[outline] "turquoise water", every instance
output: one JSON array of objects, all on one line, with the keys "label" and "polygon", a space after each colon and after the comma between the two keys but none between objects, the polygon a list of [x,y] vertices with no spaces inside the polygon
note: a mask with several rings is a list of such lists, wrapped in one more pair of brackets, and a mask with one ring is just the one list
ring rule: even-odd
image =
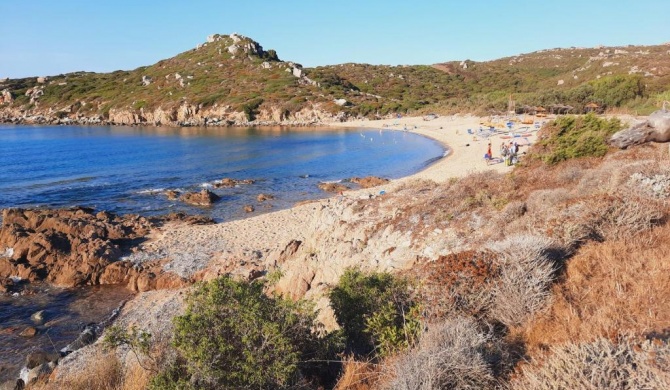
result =
[{"label": "turquoise water", "polygon": [[[345,180],[352,177],[374,175],[393,179],[412,174],[443,156],[443,147],[433,140],[406,132],[319,129],[253,128],[164,128],[49,126],[16,126],[0,125],[0,207],[66,207],[76,205],[89,206],[118,213],[161,214],[176,211],[209,215],[219,221],[234,219],[246,216],[242,209],[245,204],[255,205],[260,212],[288,207],[299,201],[329,196],[317,188],[318,182]],[[204,187],[209,188],[223,198],[211,208],[192,207],[178,201],[169,201],[163,190],[198,191]],[[257,183],[229,189],[212,189],[211,184],[224,178],[255,179]],[[277,198],[264,206],[257,204],[256,197],[259,193],[272,194]]]}]

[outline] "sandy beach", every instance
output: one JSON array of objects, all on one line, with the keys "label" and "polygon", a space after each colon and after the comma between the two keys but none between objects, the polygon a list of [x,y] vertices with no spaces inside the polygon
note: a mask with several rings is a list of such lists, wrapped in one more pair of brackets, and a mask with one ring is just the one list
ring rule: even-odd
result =
[{"label": "sandy beach", "polygon": [[[481,122],[486,119],[468,115],[463,116],[453,115],[426,120],[422,117],[407,117],[379,120],[361,120],[337,123],[331,123],[330,126],[388,130],[407,131],[435,139],[449,149],[449,155],[422,171],[395,181],[400,182],[413,179],[423,179],[442,182],[454,177],[462,177],[471,173],[492,170],[500,172],[509,172],[513,167],[506,166],[500,158],[500,145],[504,142],[509,143],[510,139],[502,139],[500,135],[495,135],[487,138],[469,134],[468,129],[477,134]],[[519,137],[515,139],[521,147],[521,153],[525,150],[524,146],[534,142],[537,132],[531,132],[529,137]],[[490,142],[494,159],[489,165],[483,157],[487,150],[488,141]]]}]

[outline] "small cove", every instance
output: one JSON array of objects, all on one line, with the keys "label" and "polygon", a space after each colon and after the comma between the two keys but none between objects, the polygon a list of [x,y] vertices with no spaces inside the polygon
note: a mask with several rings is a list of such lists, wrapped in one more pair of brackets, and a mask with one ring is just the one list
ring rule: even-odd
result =
[{"label": "small cove", "polygon": [[[378,130],[287,128],[172,128],[42,126],[3,126],[0,130],[0,207],[46,207],[55,208],[81,205],[122,214],[131,213],[154,215],[179,211],[191,214],[205,214],[219,221],[244,218],[243,205],[255,205],[258,213],[290,207],[300,201],[323,198],[329,195],[316,188],[319,182],[344,180],[357,176],[377,176],[394,179],[415,173],[443,156],[445,150],[438,142],[415,134],[400,131]],[[197,191],[207,187],[223,198],[211,208],[192,207],[175,200],[171,201],[164,195],[164,190]],[[224,178],[256,180],[255,184],[213,190],[215,182]],[[259,205],[255,198],[261,193],[274,195],[274,201]]]}]

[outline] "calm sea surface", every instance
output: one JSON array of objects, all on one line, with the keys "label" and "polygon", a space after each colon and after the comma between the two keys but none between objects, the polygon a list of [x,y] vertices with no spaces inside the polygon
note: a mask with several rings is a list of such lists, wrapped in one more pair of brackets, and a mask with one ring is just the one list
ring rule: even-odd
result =
[{"label": "calm sea surface", "polygon": [[[273,210],[288,207],[301,200],[321,198],[327,195],[317,188],[318,182],[345,180],[352,177],[372,175],[395,179],[416,172],[443,156],[444,149],[435,141],[406,132],[317,129],[89,127],[59,126],[0,126],[0,208],[44,206],[48,207],[89,206],[118,213],[161,214],[176,211],[209,215],[219,221],[241,218],[245,215],[242,209],[245,204],[253,204],[260,211],[267,211],[268,207],[257,207],[256,195],[267,192],[277,198],[271,202]],[[197,208],[167,199],[163,192],[168,189],[182,191],[198,191],[224,178],[255,179],[257,183],[230,189],[211,189],[223,198],[211,208]]]}]

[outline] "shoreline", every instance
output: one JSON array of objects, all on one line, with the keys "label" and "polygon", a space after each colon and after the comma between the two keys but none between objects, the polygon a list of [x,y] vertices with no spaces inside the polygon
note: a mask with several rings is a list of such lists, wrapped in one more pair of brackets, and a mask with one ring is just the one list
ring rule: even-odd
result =
[{"label": "shoreline", "polygon": [[[440,143],[446,151],[446,155],[423,169],[411,175],[392,180],[397,185],[415,179],[431,180],[440,183],[455,177],[462,177],[469,174],[491,170],[504,173],[512,170],[514,166],[506,166],[503,161],[487,164],[483,157],[486,152],[488,142],[492,142],[492,150],[494,158],[499,157],[499,148],[501,143],[511,141],[501,139],[501,133],[485,138],[468,133],[468,129],[476,132],[484,118],[468,115],[451,115],[424,122],[423,117],[405,117],[398,119],[370,120],[361,120],[346,122],[333,122],[323,124],[330,127],[362,129],[373,129],[383,131],[406,131],[432,139]],[[521,147],[531,144],[535,141],[537,132],[533,131],[528,137],[521,137],[515,138]]]}]

